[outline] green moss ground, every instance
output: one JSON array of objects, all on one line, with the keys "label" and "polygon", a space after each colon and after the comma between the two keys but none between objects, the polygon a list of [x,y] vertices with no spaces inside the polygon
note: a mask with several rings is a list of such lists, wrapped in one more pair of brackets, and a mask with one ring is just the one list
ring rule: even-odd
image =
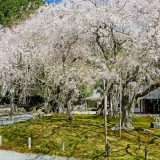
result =
[{"label": "green moss ground", "polygon": [[[41,119],[30,120],[26,122],[23,122],[12,125],[0,127],[0,133],[3,137],[3,144],[2,149],[15,150],[21,152],[27,152],[40,153],[52,155],[80,158],[84,160],[90,159],[99,160],[104,160],[104,122],[103,117],[98,117],[95,115],[74,115],[75,121],[71,122],[66,121],[66,115],[54,115],[49,117],[45,117]],[[109,136],[108,138],[111,146],[111,159],[116,160],[122,159],[129,160],[139,160],[144,159],[144,149],[147,145],[149,149],[149,159],[154,160],[160,160],[160,129],[151,129],[153,133],[146,133],[143,131],[137,131],[135,130],[127,132],[122,130],[122,137],[123,138],[119,139],[119,131],[111,131],[110,127],[118,123],[118,119],[108,118],[109,123],[108,124],[109,128],[108,132]],[[133,117],[133,123],[136,129],[137,128],[141,127],[145,128],[149,128],[150,124],[153,120],[151,117]],[[27,139],[30,135],[32,138],[32,150],[27,150]],[[65,144],[65,149],[66,150],[62,151],[62,144],[63,140]],[[128,149],[125,148],[128,146]]]}]

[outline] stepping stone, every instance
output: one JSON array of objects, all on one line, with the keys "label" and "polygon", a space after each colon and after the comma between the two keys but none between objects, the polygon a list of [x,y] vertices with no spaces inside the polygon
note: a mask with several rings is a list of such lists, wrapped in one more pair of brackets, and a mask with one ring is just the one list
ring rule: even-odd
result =
[{"label": "stepping stone", "polygon": [[160,128],[160,122],[152,122],[151,124],[151,128]]}]

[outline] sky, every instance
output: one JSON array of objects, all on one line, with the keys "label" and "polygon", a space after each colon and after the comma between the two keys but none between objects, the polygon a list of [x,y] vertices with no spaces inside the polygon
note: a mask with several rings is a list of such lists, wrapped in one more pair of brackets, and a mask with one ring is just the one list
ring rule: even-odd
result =
[{"label": "sky", "polygon": [[[61,1],[63,0],[43,0],[49,4],[62,2]],[[107,3],[108,0],[101,0],[102,3]]]},{"label": "sky", "polygon": [[54,3],[58,3],[63,0],[43,0],[49,4]]}]

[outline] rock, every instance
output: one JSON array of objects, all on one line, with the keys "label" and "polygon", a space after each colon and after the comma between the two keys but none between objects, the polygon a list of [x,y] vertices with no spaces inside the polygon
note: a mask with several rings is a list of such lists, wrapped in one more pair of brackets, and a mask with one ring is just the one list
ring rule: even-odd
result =
[{"label": "rock", "polygon": [[153,131],[148,129],[144,129],[144,133],[153,133]]},{"label": "rock", "polygon": [[33,115],[33,119],[36,118],[42,118],[45,114],[45,113],[39,110],[37,112],[32,114]]},{"label": "rock", "polygon": [[136,131],[140,132],[149,133],[153,133],[153,131],[148,129],[142,128],[135,128]]},{"label": "rock", "polygon": [[116,131],[120,129],[119,125],[116,125],[111,128],[112,131]]},{"label": "rock", "polygon": [[160,122],[152,122],[151,124],[151,128],[160,128]]},{"label": "rock", "polygon": [[142,127],[138,128],[135,128],[135,131],[139,132],[142,131],[140,132],[144,131],[144,128],[140,128]]}]

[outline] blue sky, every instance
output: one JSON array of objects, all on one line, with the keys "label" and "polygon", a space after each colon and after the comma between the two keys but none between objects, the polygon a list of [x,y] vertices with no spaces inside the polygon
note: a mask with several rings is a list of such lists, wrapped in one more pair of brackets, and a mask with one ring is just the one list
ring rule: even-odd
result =
[{"label": "blue sky", "polygon": [[43,0],[49,4],[54,3],[58,3],[63,0]]},{"label": "blue sky", "polygon": [[[62,2],[61,1],[63,0],[43,0],[49,4]],[[105,4],[109,1],[107,0],[100,0],[100,2],[103,2],[101,3]]]}]

